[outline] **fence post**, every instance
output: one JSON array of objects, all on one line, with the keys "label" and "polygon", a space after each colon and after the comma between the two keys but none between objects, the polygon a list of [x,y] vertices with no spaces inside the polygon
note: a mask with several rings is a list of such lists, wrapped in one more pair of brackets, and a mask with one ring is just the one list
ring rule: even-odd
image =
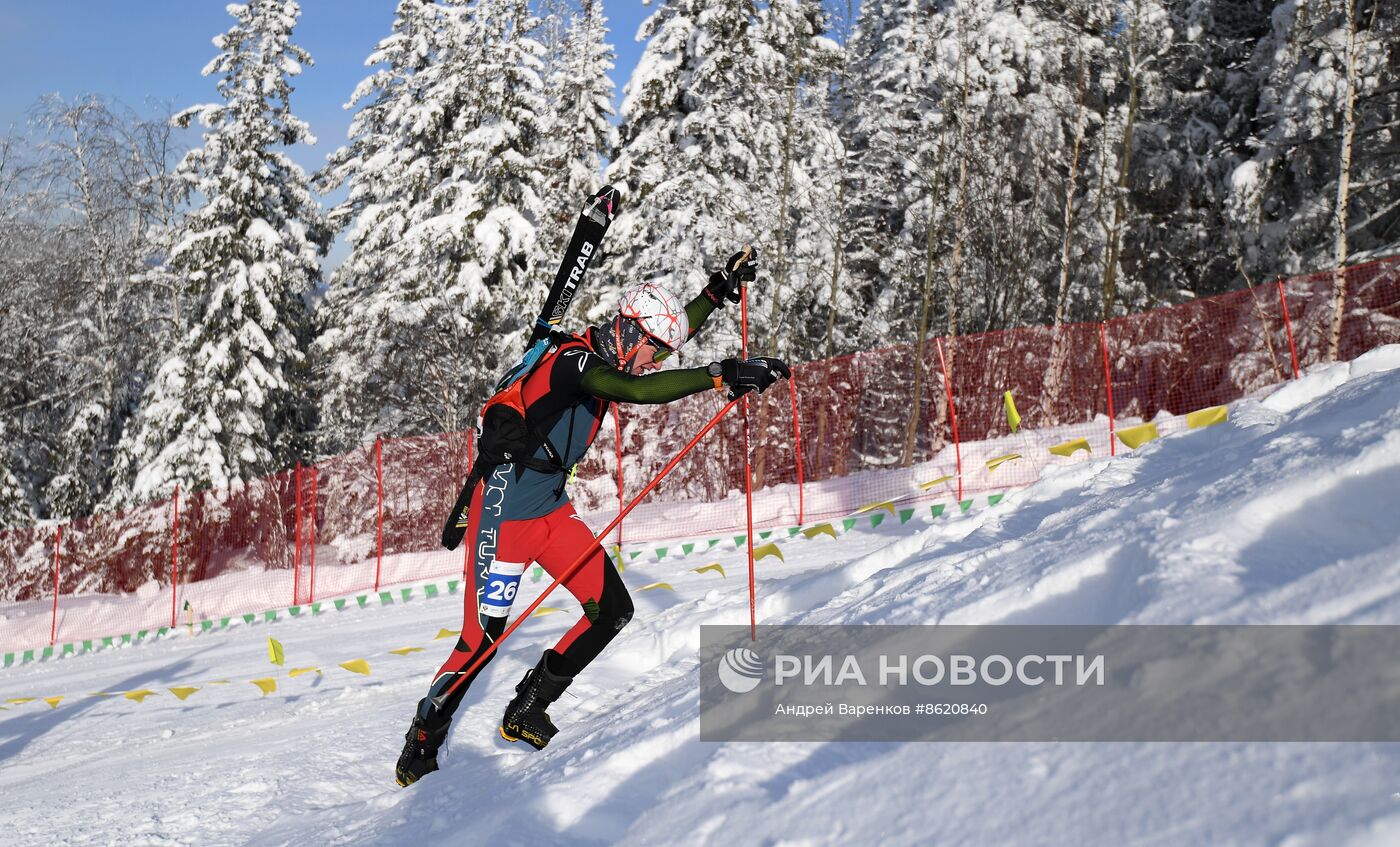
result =
[{"label": "fence post", "polygon": [[[621,406],[614,401],[612,410],[615,429],[616,457],[617,465],[617,479],[616,483],[619,508],[620,514],[624,505],[624,487],[622,461],[621,427],[620,422]],[[620,564],[622,557],[621,549],[623,541],[623,527],[620,520],[617,527],[616,546],[616,554]]]},{"label": "fence post", "polygon": [[314,464],[311,468],[310,541],[310,592],[308,602],[314,603],[315,593],[315,579],[317,520],[317,489],[318,469]]},{"label": "fence post", "polygon": [[378,498],[377,515],[377,554],[376,573],[374,585],[374,590],[378,592],[380,583],[382,566],[383,504],[384,495],[383,488],[382,457],[382,436],[377,436],[375,445]]},{"label": "fence post", "polygon": [[58,605],[61,537],[62,525],[57,525],[56,529],[54,559],[54,594],[51,627],[51,634],[50,645],[56,644],[56,625]]},{"label": "fence post", "polygon": [[958,500],[960,504],[963,499],[963,475],[960,452],[960,442],[950,374],[944,352],[941,337],[937,341],[940,364],[943,371],[945,388],[950,414],[952,430],[954,438],[958,485]]},{"label": "fence post", "polygon": [[1277,282],[1278,293],[1282,309],[1292,362],[1293,376],[1295,380],[1299,378],[1299,366],[1291,323],[1286,298],[1283,279],[1281,276]]},{"label": "fence post", "polygon": [[799,527],[804,521],[804,483],[803,460],[803,446],[801,436],[797,396],[797,375],[796,370],[792,370],[788,382],[789,386],[794,432],[794,448],[799,490],[798,522]]},{"label": "fence post", "polygon": [[175,488],[173,499],[172,540],[172,594],[171,617],[171,628],[175,628],[177,621],[178,568],[178,542],[179,520],[179,488],[178,483]]},{"label": "fence post", "polygon": [[1101,322],[1099,326],[1103,361],[1108,414],[1110,451],[1110,456],[1116,456],[1115,429],[1115,417],[1111,379],[1110,363],[1106,337],[1106,323]]},{"label": "fence post", "polygon": [[302,466],[298,459],[295,468],[294,484],[295,488],[295,506],[296,510],[295,519],[294,568],[294,579],[292,605],[297,605],[299,594],[299,569],[301,558],[302,518]]}]

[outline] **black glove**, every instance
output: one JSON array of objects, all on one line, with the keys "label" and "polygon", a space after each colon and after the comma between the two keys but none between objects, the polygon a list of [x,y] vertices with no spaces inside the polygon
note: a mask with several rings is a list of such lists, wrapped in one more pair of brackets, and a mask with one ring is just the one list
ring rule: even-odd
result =
[{"label": "black glove", "polygon": [[738,303],[740,298],[740,289],[744,284],[755,281],[757,273],[757,251],[746,244],[743,249],[729,257],[723,268],[712,273],[702,293],[717,307],[723,307],[726,299],[730,302]]},{"label": "black glove", "polygon": [[722,381],[730,387],[729,399],[733,400],[753,389],[761,393],[780,378],[788,378],[792,375],[789,367],[780,359],[769,357],[753,357],[746,360],[741,360],[733,358],[722,360],[720,364]]}]

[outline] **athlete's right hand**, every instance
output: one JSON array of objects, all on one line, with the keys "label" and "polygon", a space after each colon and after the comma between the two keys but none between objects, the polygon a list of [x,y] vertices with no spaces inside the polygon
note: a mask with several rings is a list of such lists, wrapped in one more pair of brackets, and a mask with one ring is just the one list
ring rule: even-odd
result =
[{"label": "athlete's right hand", "polygon": [[791,374],[790,368],[781,360],[771,357],[753,357],[746,360],[731,358],[720,361],[723,382],[730,387],[729,399],[733,400],[752,389],[761,393],[780,378],[790,378]]}]

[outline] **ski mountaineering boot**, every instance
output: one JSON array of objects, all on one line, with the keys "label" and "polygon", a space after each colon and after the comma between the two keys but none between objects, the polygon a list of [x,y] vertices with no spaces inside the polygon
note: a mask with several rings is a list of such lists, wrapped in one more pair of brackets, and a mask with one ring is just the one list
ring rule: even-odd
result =
[{"label": "ski mountaineering boot", "polygon": [[412,784],[427,774],[438,770],[437,755],[439,749],[446,739],[450,725],[450,721],[436,730],[430,729],[428,723],[421,717],[416,715],[407,733],[405,745],[396,765],[396,779],[399,785],[405,787]]},{"label": "ski mountaineering boot", "polygon": [[516,696],[509,704],[502,719],[500,730],[502,737],[511,742],[523,740],[538,750],[544,749],[558,730],[552,723],[545,709],[562,695],[572,681],[573,677],[561,676],[549,671],[549,658],[554,651],[547,649],[535,667],[528,671],[516,687]]}]

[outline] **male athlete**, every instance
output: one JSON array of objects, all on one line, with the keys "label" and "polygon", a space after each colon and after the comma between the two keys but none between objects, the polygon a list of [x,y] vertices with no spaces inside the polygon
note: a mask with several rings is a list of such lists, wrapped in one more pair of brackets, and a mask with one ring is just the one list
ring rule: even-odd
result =
[{"label": "male athlete", "polygon": [[727,359],[700,367],[661,372],[659,358],[679,350],[716,308],[738,300],[740,286],[757,278],[754,252],[747,248],[732,256],[723,269],[712,273],[701,294],[682,309],[677,298],[656,283],[641,283],[625,291],[614,319],[564,341],[520,382],[527,430],[548,442],[535,445],[530,460],[492,466],[472,496],[465,537],[476,590],[467,596],[461,637],[418,706],[395,771],[399,784],[406,786],[438,768],[436,755],[447,735],[451,719],[480,668],[450,693],[446,693],[486,645],[496,640],[504,629],[521,575],[532,561],[557,578],[590,546],[595,553],[564,585],[582,606],[583,615],[520,681],[499,725],[502,737],[543,749],[558,731],[545,711],[630,620],[634,607],[615,566],[576,513],[565,491],[566,472],[586,454],[612,402],[662,404],[709,389],[728,389],[734,394],[763,390],[790,372],[786,364],[775,358]]}]

